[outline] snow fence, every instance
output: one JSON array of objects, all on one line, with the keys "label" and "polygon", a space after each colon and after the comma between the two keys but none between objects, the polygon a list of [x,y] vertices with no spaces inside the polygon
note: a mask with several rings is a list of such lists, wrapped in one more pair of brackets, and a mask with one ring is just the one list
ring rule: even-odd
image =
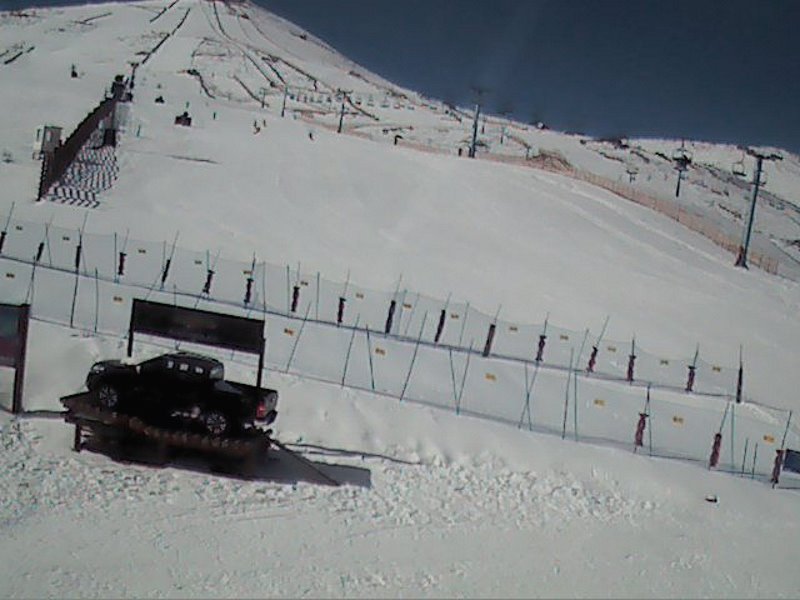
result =
[{"label": "snow fence", "polygon": [[[787,413],[748,403],[734,403],[738,370],[693,358],[672,359],[655,356],[628,342],[608,341],[592,346],[597,334],[544,325],[525,325],[500,321],[463,303],[447,302],[404,290],[378,291],[269,263],[232,261],[206,253],[111,235],[98,235],[11,220],[0,256],[1,302],[31,304],[34,318],[73,327],[93,335],[126,338],[134,297],[266,320],[267,362],[269,368],[531,430],[574,439],[611,444],[658,456],[708,463],[716,433],[722,434],[718,468],[760,476],[770,473],[775,450],[785,442],[799,448],[796,431],[787,428]],[[223,358],[256,368],[256,361],[246,355],[227,352]],[[144,338],[137,346],[137,353],[148,343],[170,348],[174,342]],[[645,426],[637,446],[636,430],[643,413]],[[685,392],[690,371],[694,371],[693,393]],[[54,408],[50,406],[25,406],[26,410]],[[633,378],[627,377],[633,361]]]},{"label": "snow fence", "polygon": [[[147,242],[116,234],[90,234],[46,224],[19,221],[0,216],[6,235],[0,255],[36,268],[36,272],[57,271],[98,281],[95,287],[119,283],[139,289],[142,298],[161,292],[239,308],[303,318],[315,322],[365,328],[411,342],[419,338],[422,343],[455,350],[487,350],[490,356],[523,362],[538,358],[544,367],[585,370],[608,380],[648,382],[657,387],[732,398],[737,394],[738,368],[719,360],[708,360],[690,347],[684,357],[663,357],[647,351],[639,340],[598,340],[600,331],[574,331],[551,323],[527,324],[504,321],[478,311],[467,302],[446,301],[408,290],[384,291],[374,290],[351,283],[326,279],[319,273],[303,271],[291,266],[258,261],[234,261],[209,252],[178,248],[169,242]],[[88,309],[83,295],[76,305],[82,310]]]}]

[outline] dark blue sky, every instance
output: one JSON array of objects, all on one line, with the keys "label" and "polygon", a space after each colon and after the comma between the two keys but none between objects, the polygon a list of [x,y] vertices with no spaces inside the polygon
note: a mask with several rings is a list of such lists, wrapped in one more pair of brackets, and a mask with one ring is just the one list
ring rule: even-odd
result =
[{"label": "dark blue sky", "polygon": [[554,128],[598,135],[638,135],[679,137],[753,144],[770,144],[800,152],[800,1],[682,0],[352,0],[256,0],[259,4],[309,30],[363,66],[401,85],[441,99],[469,105],[476,85],[487,89],[483,100],[492,113],[510,108],[519,120],[541,119]]},{"label": "dark blue sky", "polygon": [[[517,120],[542,120],[555,129],[599,135],[662,136],[778,146],[800,153],[800,0],[374,0],[254,0],[261,5],[310,31],[356,62],[398,84],[442,100],[468,106],[475,98],[475,85],[485,89],[482,103],[493,113],[509,109]],[[0,0],[2,8],[36,5],[77,4],[74,0]]]}]

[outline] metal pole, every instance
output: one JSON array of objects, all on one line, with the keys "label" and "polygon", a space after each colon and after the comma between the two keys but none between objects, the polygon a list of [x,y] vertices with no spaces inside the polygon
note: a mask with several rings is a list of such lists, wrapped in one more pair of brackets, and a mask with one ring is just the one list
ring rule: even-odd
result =
[{"label": "metal pole", "polygon": [[301,337],[306,323],[308,319],[308,315],[310,311],[311,305],[309,302],[305,314],[296,338],[284,372],[288,373],[296,351],[300,338]]},{"label": "metal pole", "polygon": [[340,111],[339,120],[337,131],[337,133],[341,133],[342,132],[343,124],[343,120],[345,108],[345,99],[346,97],[343,93]]},{"label": "metal pole", "polygon": [[730,403],[731,411],[731,425],[730,427],[731,431],[730,448],[731,456],[731,461],[732,469],[736,470],[735,469],[735,403]]},{"label": "metal pole", "polygon": [[371,344],[370,337],[370,329],[367,324],[366,331],[366,336],[368,355],[370,372],[371,380],[371,388],[374,392],[375,388],[374,367],[373,364]]},{"label": "metal pole", "polygon": [[574,357],[574,347],[571,348],[570,361],[567,382],[565,392],[565,402],[561,438],[564,439],[565,437],[568,413],[570,383],[572,378],[573,363]]},{"label": "metal pole", "polygon": [[20,342],[16,359],[13,387],[12,406],[12,413],[18,414],[24,411],[23,400],[23,392],[25,365],[27,348],[28,328],[30,309],[30,305],[25,304],[20,307],[18,315],[17,332]]},{"label": "metal pole", "polygon": [[281,111],[281,118],[283,118],[285,114],[286,105],[288,92],[288,86],[284,86],[284,92]]},{"label": "metal pole", "polygon": [[651,413],[651,398],[650,394],[651,384],[648,382],[647,393],[645,408],[645,413],[647,414],[648,426],[648,433],[649,455],[652,456],[653,454],[652,431],[653,429],[653,421]]},{"label": "metal pole", "polygon": [[469,313],[470,304],[468,301],[465,306],[464,317],[462,321],[462,326],[460,331],[458,343],[458,347],[461,348],[462,346],[463,335],[465,331],[466,324]]},{"label": "metal pole", "polygon": [[466,360],[465,369],[462,376],[461,385],[458,397],[456,413],[460,415],[460,409],[466,382],[468,370],[469,368],[471,355],[473,351],[474,340],[471,340]]},{"label": "metal pole", "polygon": [[356,333],[357,334],[360,317],[360,313],[356,319],[355,324],[353,328],[351,337],[346,355],[341,382],[341,386],[344,387],[345,383],[346,375],[350,357]]},{"label": "metal pole", "polygon": [[786,424],[786,427],[783,436],[781,444],[781,450],[785,449],[785,444],[787,436],[789,430],[793,412],[794,411],[790,410],[788,416]]},{"label": "metal pole", "polygon": [[96,290],[95,297],[95,309],[94,330],[95,335],[98,330],[99,315],[100,295],[99,276],[97,267],[95,270],[94,274],[95,278],[95,285]]},{"label": "metal pole", "polygon": [[475,109],[471,141],[468,153],[469,158],[474,158],[476,153],[476,144],[477,140],[478,124],[480,113],[480,105],[476,103]]},{"label": "metal pole", "polygon": [[316,279],[316,298],[315,319],[319,322],[319,314],[320,292],[320,272],[318,271]]},{"label": "metal pole", "polygon": [[287,263],[286,268],[286,297],[287,301],[286,306],[286,315],[290,314],[291,303],[290,296],[291,295],[290,288],[290,267]]},{"label": "metal pole", "polygon": [[453,357],[452,348],[448,348],[451,377],[452,386],[453,386],[454,401],[456,404],[456,410],[457,408],[458,398],[458,394],[455,376],[455,370],[453,362]]},{"label": "metal pole", "polygon": [[406,376],[402,390],[401,389],[400,401],[404,400],[405,393],[411,378],[421,340],[422,335],[427,317],[427,311],[423,318],[423,320],[416,343],[414,349],[408,372]]},{"label": "metal pole", "polygon": [[744,448],[742,465],[741,470],[741,475],[744,476],[748,449],[749,442],[749,438],[746,438]]},{"label": "metal pole", "polygon": [[763,157],[759,155],[756,158],[756,173],[754,177],[754,187],[745,235],[735,266],[748,268],[747,262],[747,258],[751,237],[757,198],[760,185],[763,161]]}]

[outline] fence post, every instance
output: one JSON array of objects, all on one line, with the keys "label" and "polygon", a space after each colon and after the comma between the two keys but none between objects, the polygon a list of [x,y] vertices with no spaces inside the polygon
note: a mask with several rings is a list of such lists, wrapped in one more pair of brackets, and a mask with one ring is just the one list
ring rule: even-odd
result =
[{"label": "fence post", "polygon": [[568,373],[567,382],[565,390],[565,401],[561,436],[562,440],[565,438],[567,419],[568,414],[569,394],[570,384],[572,377],[573,364],[574,356],[574,347],[571,347],[570,360]]},{"label": "fence post", "polygon": [[374,370],[372,354],[372,350],[370,338],[370,329],[368,325],[366,327],[366,335],[368,355],[369,364],[371,381],[371,387],[372,391],[375,391],[375,385]]},{"label": "fence post", "polygon": [[420,344],[422,335],[427,317],[427,311],[423,318],[423,320],[415,346],[413,352],[411,361],[408,372],[405,379],[403,387],[401,391],[400,400],[402,402],[409,382],[411,377],[416,358]]},{"label": "fence post", "polygon": [[99,277],[98,270],[96,267],[94,271],[95,279],[95,307],[94,330],[95,335],[98,331],[99,314],[100,298],[100,294]]},{"label": "fence post", "polygon": [[455,370],[453,360],[453,355],[452,348],[448,348],[449,359],[451,375],[451,380],[453,389],[454,399],[454,404],[457,409],[458,398],[458,394],[455,375]]},{"label": "fence post", "polygon": [[356,333],[357,332],[360,318],[360,314],[357,316],[355,324],[353,328],[345,360],[341,382],[341,386],[344,387],[345,384],[346,374],[353,345]]},{"label": "fence post", "polygon": [[319,322],[319,316],[320,294],[320,273],[318,270],[316,278],[316,300],[315,319]]},{"label": "fence post", "polygon": [[391,333],[396,305],[397,303],[395,299],[391,299],[389,307],[387,317],[385,325],[384,332],[387,336]]},{"label": "fence post", "polygon": [[288,264],[286,266],[286,312],[287,316],[290,312],[291,305],[290,298],[290,268]]},{"label": "fence post", "polygon": [[267,275],[267,264],[264,260],[263,267],[263,273],[261,285],[262,291],[262,308],[263,306],[262,316],[266,322],[267,308],[267,289],[266,285]]},{"label": "fence post", "polygon": [[458,347],[461,348],[462,346],[463,336],[465,329],[469,313],[470,303],[466,302],[464,314],[464,318],[462,322],[462,325],[459,336]]},{"label": "fence post", "polygon": [[742,464],[741,471],[741,476],[744,476],[748,449],[749,442],[749,438],[746,438],[744,447]]},{"label": "fence post", "polygon": [[311,304],[309,303],[308,305],[296,339],[291,352],[284,372],[288,373],[290,368],[291,363],[295,354],[296,349],[299,343],[301,337],[310,312]]},{"label": "fence post", "polygon": [[491,349],[496,330],[496,324],[491,322],[488,332],[487,337],[484,348],[482,354],[483,357],[488,357],[491,351]]},{"label": "fence post", "polygon": [[635,336],[632,340],[631,348],[631,352],[629,356],[626,379],[631,384],[634,380],[634,365],[636,357],[635,352]]},{"label": "fence post", "polygon": [[731,403],[731,415],[730,437],[731,466],[735,471],[735,403]]},{"label": "fence post", "polygon": [[578,427],[578,376],[579,372],[578,365],[580,359],[576,358],[576,367],[573,376],[573,410],[574,432],[574,440],[579,442]]},{"label": "fence post", "polygon": [[783,449],[776,449],[776,455],[774,461],[773,469],[770,481],[773,489],[774,489],[779,482],[780,476],[783,460]]},{"label": "fence post", "polygon": [[440,312],[439,320],[437,326],[434,342],[436,344],[438,344],[441,338],[444,328],[446,317],[446,309],[442,308]]},{"label": "fence post", "polygon": [[714,436],[714,441],[713,441],[711,454],[709,458],[709,463],[708,468],[710,469],[716,467],[719,461],[722,438],[722,433],[729,409],[732,405],[727,402],[718,432]]},{"label": "fence post", "polygon": [[530,408],[530,404],[532,392],[539,370],[539,363],[536,363],[533,375],[529,383],[528,366],[528,362],[524,361],[525,385],[525,402],[521,416],[518,424],[518,428],[521,428],[526,413],[527,413],[529,430],[532,430],[532,417]]},{"label": "fence post", "polygon": [[460,409],[468,371],[470,365],[470,361],[473,349],[474,340],[471,340],[467,355],[465,367],[462,377],[461,386],[459,391],[457,403],[456,408],[456,414],[460,414]]}]

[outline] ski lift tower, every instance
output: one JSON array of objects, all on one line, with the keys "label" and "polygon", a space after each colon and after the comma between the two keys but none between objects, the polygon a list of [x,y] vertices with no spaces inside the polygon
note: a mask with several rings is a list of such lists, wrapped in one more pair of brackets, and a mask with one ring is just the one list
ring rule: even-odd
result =
[{"label": "ski lift tower", "polygon": [[468,152],[468,158],[475,158],[476,153],[478,130],[478,124],[481,112],[482,96],[488,91],[483,86],[477,85],[472,85],[471,88],[477,98],[475,106],[471,140]]},{"label": "ski lift tower", "polygon": [[679,198],[681,184],[684,174],[688,169],[692,162],[692,153],[685,148],[685,142],[682,140],[680,148],[676,149],[672,154],[672,158],[675,163],[675,168],[678,174],[675,196]]},{"label": "ski lift tower", "polygon": [[750,243],[759,187],[766,182],[762,176],[763,161],[777,161],[782,160],[781,156],[773,153],[769,154],[764,154],[749,148],[745,152],[756,159],[756,168],[753,179],[753,192],[747,224],[744,234],[743,242],[739,249],[739,251],[735,265],[747,269],[747,256]]},{"label": "ski lift tower", "polygon": [[346,102],[349,102],[349,94],[352,93],[352,90],[337,89],[337,96],[341,98],[341,103],[337,133],[342,133],[343,125],[343,120],[345,113],[345,106]]}]

